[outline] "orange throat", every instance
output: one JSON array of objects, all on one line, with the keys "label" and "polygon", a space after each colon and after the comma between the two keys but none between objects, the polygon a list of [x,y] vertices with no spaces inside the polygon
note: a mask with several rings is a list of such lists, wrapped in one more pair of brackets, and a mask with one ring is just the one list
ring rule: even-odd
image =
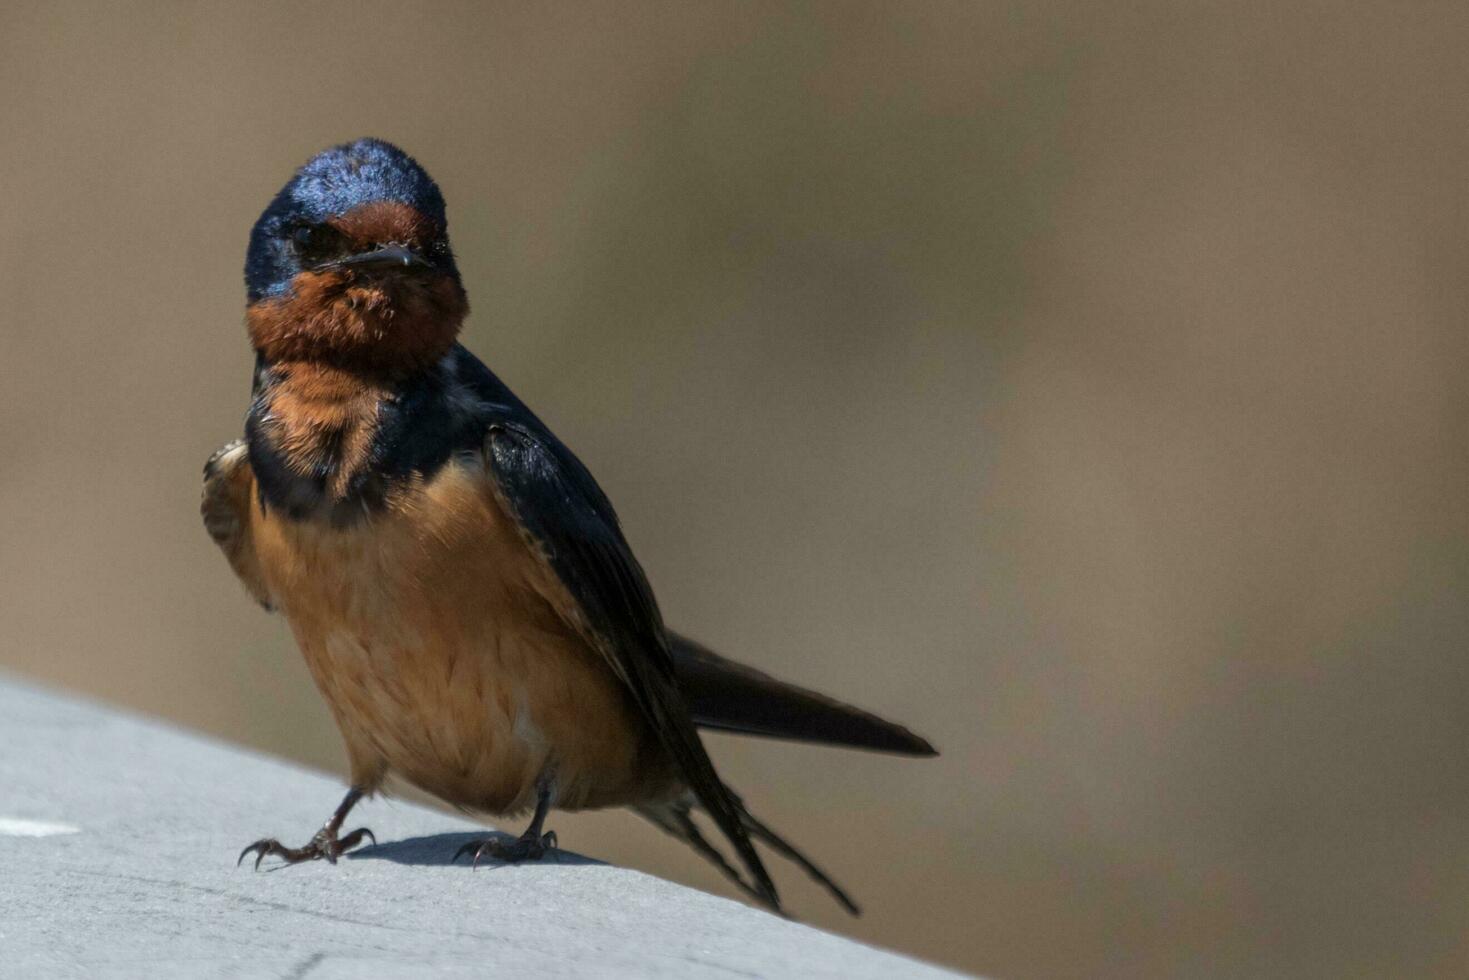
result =
[{"label": "orange throat", "polygon": [[429,367],[453,345],[469,307],[461,284],[450,275],[404,276],[393,279],[360,277],[341,270],[303,271],[294,278],[291,292],[284,297],[261,299],[247,308],[246,319],[251,343],[270,362],[317,362],[354,368],[387,377],[408,375]]}]

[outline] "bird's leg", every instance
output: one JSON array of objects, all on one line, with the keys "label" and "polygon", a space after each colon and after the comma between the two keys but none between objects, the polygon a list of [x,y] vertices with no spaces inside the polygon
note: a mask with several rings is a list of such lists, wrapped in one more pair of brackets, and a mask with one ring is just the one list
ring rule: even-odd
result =
[{"label": "bird's leg", "polygon": [[557,846],[557,838],[554,831],[543,832],[543,826],[551,804],[552,788],[549,780],[541,780],[537,787],[537,802],[530,825],[520,837],[508,843],[499,838],[487,838],[472,840],[461,847],[454,856],[454,862],[467,853],[473,855],[473,866],[477,866],[481,858],[487,856],[506,862],[514,863],[529,859],[538,859]]},{"label": "bird's leg", "polygon": [[298,848],[285,847],[275,838],[261,839],[248,846],[241,852],[237,865],[252,851],[256,853],[255,868],[268,856],[280,857],[287,865],[312,860],[324,859],[334,864],[339,856],[362,842],[363,838],[370,839],[376,845],[375,837],[370,829],[361,827],[338,839],[338,833],[349,812],[365,793],[362,789],[352,787],[330,818],[305,846]]}]

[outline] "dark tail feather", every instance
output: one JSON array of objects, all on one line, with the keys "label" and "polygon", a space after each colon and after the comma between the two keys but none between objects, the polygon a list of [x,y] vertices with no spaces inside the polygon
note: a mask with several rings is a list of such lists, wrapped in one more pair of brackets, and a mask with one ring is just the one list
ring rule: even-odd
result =
[{"label": "dark tail feather", "polygon": [[[718,849],[708,842],[692,819],[692,804],[686,799],[668,803],[639,806],[634,808],[638,813],[671,835],[682,840],[707,860],[746,895],[783,916],[790,917],[780,906],[772,906],[757,888],[743,878]],[[734,797],[742,813],[742,823],[750,837],[762,843],[800,867],[815,881],[828,891],[837,902],[853,916],[861,916],[860,908],[844,889],[812,861],[744,808],[738,797]]]},{"label": "dark tail feather", "polygon": [[[749,876],[749,887],[761,903],[778,913],[782,911],[777,889],[762,861],[747,830],[743,805],[720,779],[700,740],[692,720],[678,700],[681,696],[675,688],[676,678],[665,674],[649,678],[650,683],[667,685],[665,693],[656,700],[656,704],[674,709],[662,715],[661,731],[665,748],[671,753],[690,792],[728,841]],[[687,838],[693,846],[700,847],[694,840]],[[705,841],[702,850],[709,846]]]},{"label": "dark tail feather", "polygon": [[674,803],[637,806],[634,810],[664,831],[686,843],[713,865],[746,896],[784,917],[790,917],[779,905],[772,905],[764,895],[747,881],[703,835],[692,819],[691,806],[686,800]]},{"label": "dark tail feather", "polygon": [[906,728],[822,694],[780,681],[754,668],[731,661],[696,642],[669,631],[668,635],[678,684],[696,725],[703,728],[918,756],[938,755],[932,745]]},{"label": "dark tail feather", "polygon": [[861,916],[861,910],[848,893],[808,858],[767,826],[746,811],[744,815],[747,830],[753,838],[767,845],[775,852],[801,867],[810,878],[825,888],[840,905],[853,916]]}]

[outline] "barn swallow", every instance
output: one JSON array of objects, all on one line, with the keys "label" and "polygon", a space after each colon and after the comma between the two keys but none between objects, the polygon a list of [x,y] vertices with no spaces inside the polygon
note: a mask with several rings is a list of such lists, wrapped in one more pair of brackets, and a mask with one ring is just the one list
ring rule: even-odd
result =
[{"label": "barn swallow", "polygon": [[[779,896],[753,841],[793,861],[856,915],[857,905],[827,874],[754,816],[720,779],[697,732],[704,728],[915,755],[935,755],[929,743],[899,725],[724,658],[666,628],[653,593],[606,496],[581,462],[485,365],[456,341],[469,307],[449,241],[441,190],[416,161],[386,141],[363,139],[326,150],[303,165],[252,226],[245,267],[246,323],[257,361],[243,438],[222,448],[206,464],[202,510],[205,526],[255,600],[283,614],[345,741],[351,789],[319,832],[301,848],[264,838],[246,847],[239,859],[331,860],[373,836],[366,828],[341,833],[349,811],[392,774],[460,808],[495,815],[534,814],[523,836],[477,840],[453,855],[514,861],[539,857],[557,841],[543,826],[549,810],[627,806],[691,846],[752,899],[781,913]],[[693,823],[695,809],[705,812],[733,850],[740,871]]]}]

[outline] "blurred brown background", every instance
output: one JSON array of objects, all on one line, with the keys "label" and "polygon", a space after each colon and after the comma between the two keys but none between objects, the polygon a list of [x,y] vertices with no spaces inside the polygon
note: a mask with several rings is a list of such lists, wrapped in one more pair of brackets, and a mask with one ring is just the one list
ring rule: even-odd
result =
[{"label": "blurred brown background", "polygon": [[[1469,957],[1469,396],[1465,385],[1469,186],[1469,17],[1465,5],[976,4],[165,6],[3,5],[0,17],[0,665],[321,767],[341,767],[339,740],[282,623],[254,609],[202,532],[195,510],[202,459],[241,430],[251,359],[243,334],[240,272],[248,226],[293,168],[327,144],[370,133],[402,143],[441,181],[474,310],[467,341],[579,451],[617,503],[671,622],[731,654],[911,723],[945,751],[929,763],[714,737],[716,760],[759,812],[825,861],[868,907],[854,923],[785,869],[794,909],[813,922],[938,961],[1000,976],[1463,974]],[[556,818],[571,848],[720,891],[698,860],[627,814]]]}]

